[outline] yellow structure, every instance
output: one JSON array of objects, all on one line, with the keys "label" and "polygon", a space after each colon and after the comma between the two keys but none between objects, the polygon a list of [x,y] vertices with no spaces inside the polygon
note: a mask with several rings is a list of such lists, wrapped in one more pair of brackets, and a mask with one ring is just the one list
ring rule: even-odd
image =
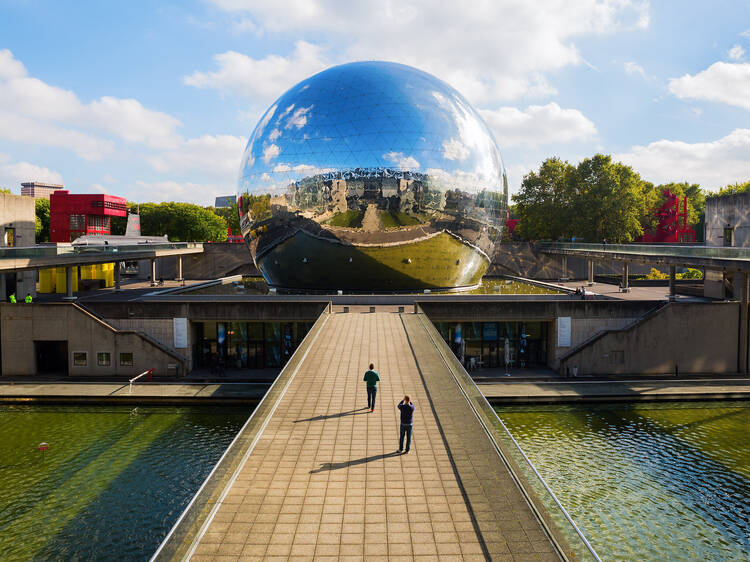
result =
[{"label": "yellow structure", "polygon": [[[66,267],[56,267],[56,293],[67,293],[66,278]],[[72,267],[72,292],[78,292],[78,267]]]},{"label": "yellow structure", "polygon": [[39,272],[39,284],[38,293],[54,293],[56,284],[56,268],[40,269]]}]

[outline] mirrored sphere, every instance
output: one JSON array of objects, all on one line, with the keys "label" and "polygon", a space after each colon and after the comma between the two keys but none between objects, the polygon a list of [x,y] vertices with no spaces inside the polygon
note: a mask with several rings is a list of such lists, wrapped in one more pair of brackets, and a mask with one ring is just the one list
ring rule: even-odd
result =
[{"label": "mirrored sphere", "polygon": [[333,67],[304,80],[287,91],[265,112],[250,138],[242,158],[238,195],[241,230],[257,266],[270,286],[296,290],[398,291],[463,288],[477,285],[486,270],[505,223],[508,197],[506,176],[499,150],[483,119],[455,89],[431,75],[406,65],[384,62],[356,62]]}]

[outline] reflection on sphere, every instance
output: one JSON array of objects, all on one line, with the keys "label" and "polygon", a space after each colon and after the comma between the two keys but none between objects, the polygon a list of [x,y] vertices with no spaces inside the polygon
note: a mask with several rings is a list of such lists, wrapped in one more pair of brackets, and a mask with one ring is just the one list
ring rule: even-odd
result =
[{"label": "reflection on sphere", "polygon": [[483,120],[457,91],[429,74],[404,65],[382,62],[357,62],[330,68],[305,80],[288,90],[266,111],[251,136],[242,158],[238,197],[241,229],[255,262],[270,285],[295,290],[408,290],[470,287],[477,284],[487,268],[505,222],[508,198],[505,171],[497,145]]}]

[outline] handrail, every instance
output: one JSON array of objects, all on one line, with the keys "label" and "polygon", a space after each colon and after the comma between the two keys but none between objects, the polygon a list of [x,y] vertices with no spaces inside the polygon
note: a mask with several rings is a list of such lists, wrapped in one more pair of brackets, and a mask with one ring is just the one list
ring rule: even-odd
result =
[{"label": "handrail", "polygon": [[[469,381],[476,391],[482,398],[485,404],[493,413],[495,418],[500,424],[511,439],[513,443],[564,516],[588,550],[597,562],[601,562],[600,558],[593,547],[541,475],[502,421],[489,403],[484,395],[470,376],[464,371],[464,379]],[[446,358],[441,347],[435,340],[434,336],[425,324],[423,318],[427,316],[420,310],[417,314],[425,330],[449,371],[472,409],[480,420],[482,417],[473,405],[472,401],[463,388],[448,360]],[[491,431],[487,432],[498,451],[501,449],[495,441]],[[441,339],[441,343],[445,342]]]},{"label": "handrail", "polygon": [[132,390],[133,384],[136,380],[146,375],[152,376],[154,370],[153,368],[148,370],[129,380],[129,395],[132,394]]},{"label": "handrail", "polygon": [[[223,500],[230,482],[237,477],[246,460],[252,452],[259,438],[302,364],[308,355],[330,315],[330,302],[294,352],[285,366],[212,469],[159,546],[151,557],[150,562],[165,560],[188,560],[197,546],[196,539],[201,532],[205,532],[206,524],[213,516]],[[196,523],[199,527],[196,535],[191,529]]]}]

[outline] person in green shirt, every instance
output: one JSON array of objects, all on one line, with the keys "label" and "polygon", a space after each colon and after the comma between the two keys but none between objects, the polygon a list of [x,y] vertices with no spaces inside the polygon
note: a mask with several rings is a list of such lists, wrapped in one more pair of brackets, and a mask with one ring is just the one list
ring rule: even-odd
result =
[{"label": "person in green shirt", "polygon": [[17,303],[17,301],[15,293],[12,293],[9,298],[10,303],[15,304]]},{"label": "person in green shirt", "polygon": [[377,384],[380,379],[378,372],[374,370],[374,364],[369,364],[369,370],[364,375],[363,381],[366,381],[366,385],[368,400],[368,407],[374,413],[377,390]]},{"label": "person in green shirt", "polygon": [[25,296],[24,302],[27,304],[32,303],[32,297],[29,292],[28,294],[27,292],[26,298]]}]

